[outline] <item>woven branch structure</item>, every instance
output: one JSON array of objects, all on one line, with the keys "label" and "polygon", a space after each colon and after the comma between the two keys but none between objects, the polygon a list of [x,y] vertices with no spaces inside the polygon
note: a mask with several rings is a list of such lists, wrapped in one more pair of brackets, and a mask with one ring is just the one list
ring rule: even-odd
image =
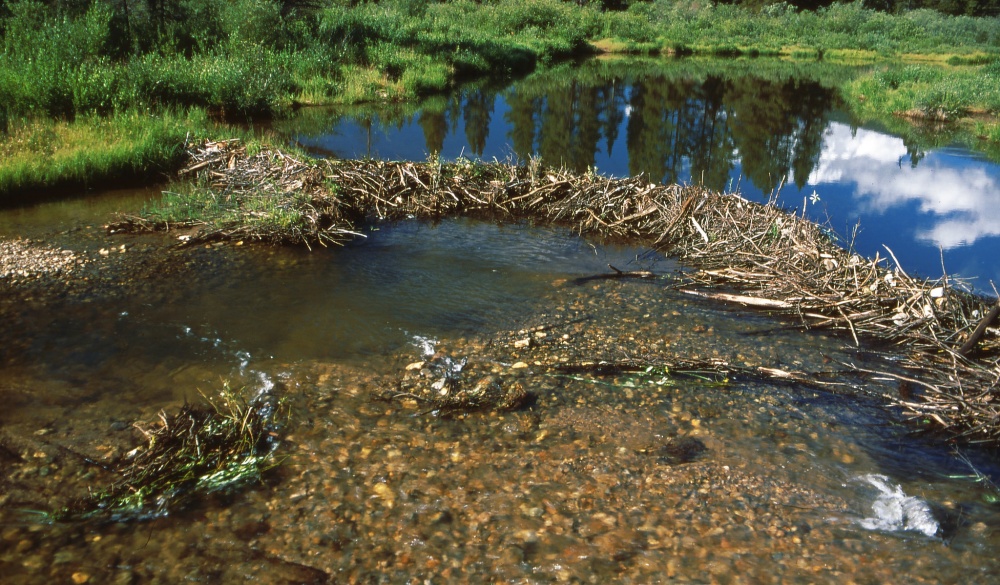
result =
[{"label": "woven branch structure", "polygon": [[[191,164],[182,174],[193,174],[220,199],[240,206],[255,197],[290,198],[293,194],[305,219],[295,228],[277,232],[255,232],[238,220],[222,225],[205,223],[191,241],[236,238],[275,242],[332,243],[355,237],[359,224],[376,219],[435,218],[464,216],[565,225],[586,236],[622,239],[650,245],[692,268],[685,276],[691,292],[795,316],[808,327],[845,330],[856,343],[888,344],[901,358],[904,373],[869,372],[874,378],[889,379],[898,390],[890,396],[908,415],[933,422],[963,441],[1000,443],[1000,336],[987,319],[996,301],[972,293],[966,283],[945,276],[935,280],[910,277],[891,257],[863,258],[821,225],[771,204],[762,204],[692,186],[654,184],[642,177],[614,178],[542,167],[536,162],[520,165],[497,162],[388,162],[372,160],[310,160],[267,149],[250,156],[238,142],[206,143],[191,151]],[[166,225],[154,217],[123,217],[114,229],[163,229]]]}]

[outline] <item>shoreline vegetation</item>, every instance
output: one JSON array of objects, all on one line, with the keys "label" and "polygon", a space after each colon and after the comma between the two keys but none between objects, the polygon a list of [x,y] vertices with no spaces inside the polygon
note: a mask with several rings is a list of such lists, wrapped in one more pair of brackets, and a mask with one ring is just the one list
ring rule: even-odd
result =
[{"label": "shoreline vegetation", "polygon": [[847,2],[810,10],[783,3],[755,6],[668,0],[578,4],[556,0],[498,0],[493,2],[406,0],[355,2],[284,0],[166,0],[162,2],[85,0],[53,4],[30,0],[0,2],[0,204],[38,191],[102,185],[123,180],[150,181],[181,166],[186,138],[211,136],[221,122],[280,118],[302,106],[407,101],[448,91],[466,79],[519,77],[573,58],[603,53],[654,55],[664,59],[691,56],[750,59],[763,56],[795,61],[862,65],[855,76],[837,87],[845,104],[862,121],[912,120],[961,126],[966,142],[1000,143],[1000,30],[997,17],[950,16],[926,9],[890,14]]},{"label": "shoreline vegetation", "polygon": [[[677,258],[690,268],[677,285],[683,292],[796,318],[807,328],[840,330],[859,346],[879,344],[900,357],[895,371],[878,371],[843,362],[832,372],[791,372],[762,365],[751,370],[723,363],[698,364],[698,369],[713,368],[718,376],[747,375],[836,389],[843,377],[852,377],[920,423],[945,431],[950,440],[1000,445],[1000,411],[996,399],[1000,391],[1000,341],[993,326],[996,302],[974,294],[961,282],[947,277],[928,281],[911,277],[891,258],[863,258],[816,223],[769,204],[760,204],[695,186],[650,184],[642,177],[619,179],[544,167],[536,161],[520,165],[466,161],[413,163],[300,159],[273,149],[248,150],[236,140],[204,144],[193,150],[185,174],[197,174],[197,180],[181,184],[139,215],[125,216],[108,227],[112,234],[183,228],[182,244],[243,240],[320,245],[345,242],[371,222],[461,216],[503,221],[526,220],[566,226],[583,235],[637,241]],[[675,363],[590,364],[593,368],[635,371],[645,368],[682,369],[683,359]],[[611,277],[650,277],[619,272]]]}]

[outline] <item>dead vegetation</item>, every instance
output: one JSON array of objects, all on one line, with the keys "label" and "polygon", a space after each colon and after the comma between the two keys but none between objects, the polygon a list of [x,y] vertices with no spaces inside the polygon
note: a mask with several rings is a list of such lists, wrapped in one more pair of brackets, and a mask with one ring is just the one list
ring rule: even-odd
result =
[{"label": "dead vegetation", "polygon": [[248,400],[238,391],[225,386],[219,398],[196,405],[186,404],[175,413],[161,412],[157,421],[147,425],[135,425],[144,440],[139,446],[104,467],[118,478],[113,484],[73,503],[54,515],[59,520],[82,519],[108,521],[142,520],[163,516],[209,494],[234,491],[260,480],[263,472],[277,464],[274,451],[277,446],[282,413],[282,400],[270,391],[259,392]]},{"label": "dead vegetation", "polygon": [[[569,226],[581,234],[645,242],[692,267],[684,291],[798,317],[806,327],[843,330],[858,344],[875,341],[890,344],[902,357],[903,374],[856,369],[895,390],[891,399],[913,417],[931,421],[966,441],[1000,443],[1000,389],[1000,350],[992,301],[971,293],[965,284],[945,276],[932,281],[909,276],[887,250],[888,257],[863,258],[821,226],[771,204],[753,203],[733,194],[714,193],[699,187],[652,184],[641,177],[619,179],[526,165],[491,162],[417,163],[364,160],[302,161],[273,150],[249,156],[237,142],[209,143],[192,152],[192,164],[185,172],[200,175],[198,191],[234,211],[223,220],[194,216],[182,221],[178,209],[190,213],[191,201],[174,200],[172,221],[161,212],[122,218],[113,230],[164,229],[177,225],[204,226],[191,242],[223,237],[278,242],[332,243],[353,237],[362,221],[376,219],[435,218],[460,215],[512,221],[526,219]],[[269,199],[267,207],[297,218],[294,224],[254,222],[260,197]]]}]

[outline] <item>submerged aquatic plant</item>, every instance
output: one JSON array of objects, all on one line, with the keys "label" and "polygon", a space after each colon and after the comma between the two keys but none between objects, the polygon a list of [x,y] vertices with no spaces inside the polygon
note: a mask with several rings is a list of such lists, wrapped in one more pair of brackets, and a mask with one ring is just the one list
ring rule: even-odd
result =
[{"label": "submerged aquatic plant", "polygon": [[284,402],[268,388],[261,390],[248,401],[242,397],[242,391],[232,389],[225,384],[218,400],[206,399],[206,404],[194,405],[186,404],[175,414],[160,413],[158,422],[145,428],[136,425],[146,439],[145,443],[128,452],[109,467],[122,478],[107,488],[80,500],[55,515],[59,520],[100,519],[115,521],[150,519],[163,516],[205,495],[236,490],[261,480],[262,473],[278,464],[274,453],[278,446]]}]

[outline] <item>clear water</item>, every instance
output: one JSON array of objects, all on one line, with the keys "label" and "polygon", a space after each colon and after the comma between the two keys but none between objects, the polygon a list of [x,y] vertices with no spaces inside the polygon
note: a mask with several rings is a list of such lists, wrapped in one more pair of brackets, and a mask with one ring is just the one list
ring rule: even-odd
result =
[{"label": "clear water", "polygon": [[[626,270],[656,266],[669,273],[673,265],[641,248],[591,245],[565,230],[476,223],[459,219],[433,224],[414,222],[379,226],[345,247],[316,248],[312,252],[294,248],[248,246],[199,249],[186,254],[162,249],[158,279],[124,285],[126,294],[113,302],[67,302],[59,307],[23,307],[10,330],[28,336],[0,351],[0,360],[14,373],[86,387],[88,396],[114,392],[126,379],[147,380],[148,386],[139,399],[168,400],[191,395],[192,387],[180,391],[163,378],[164,371],[184,370],[194,362],[209,369],[194,368],[198,383],[209,383],[231,368],[322,359],[365,360],[409,345],[416,334],[432,337],[476,334],[514,322],[535,299],[551,290],[552,282],[607,272],[609,263]],[[45,221],[58,220],[73,203],[45,204],[30,212],[15,210],[0,225],[15,222],[28,232],[43,233]],[[78,228],[100,218],[87,216],[85,200],[78,200],[83,218],[76,223]],[[100,244],[79,240],[95,253]],[[0,419],[23,416],[10,409]]]},{"label": "clear water", "polygon": [[345,158],[367,156],[399,160],[424,160],[433,152],[449,159],[461,156],[504,159],[540,156],[545,163],[618,176],[644,174],[654,181],[700,183],[719,190],[740,190],[745,196],[765,202],[776,192],[779,204],[826,223],[864,255],[887,257],[889,247],[907,272],[935,279],[944,273],[973,280],[975,289],[992,293],[990,282],[1000,279],[1000,164],[962,147],[928,148],[875,127],[855,125],[838,109],[834,90],[813,78],[785,75],[755,77],[752,71],[731,78],[728,74],[671,73],[675,65],[663,61],[658,67],[635,74],[629,64],[602,67],[592,63],[583,75],[543,74],[508,88],[466,90],[405,116],[394,111],[332,114],[323,121],[295,131],[295,140],[320,154]]},{"label": "clear water", "polygon": [[111,190],[95,193],[86,193],[63,200],[51,200],[36,204],[0,209],[0,238],[21,238],[44,239],[60,232],[79,230],[86,227],[99,228],[111,221],[115,213],[122,211],[136,212],[140,210],[144,203],[159,195],[160,189],[154,186],[146,188]]},{"label": "clear water", "polygon": [[[834,371],[844,361],[891,369],[887,361],[851,350],[848,340],[800,330],[757,312],[694,300],[670,289],[670,281],[585,280],[614,266],[669,274],[675,266],[638,248],[582,240],[564,230],[525,225],[497,225],[459,220],[378,225],[347,247],[314,249],[227,246],[174,250],[170,238],[147,240],[151,276],[87,297],[0,304],[0,326],[7,336],[0,355],[0,574],[5,582],[356,582],[459,581],[481,575],[513,582],[995,582],[1000,575],[1000,493],[988,482],[1000,479],[995,453],[951,446],[916,433],[877,397],[850,386],[821,387],[736,377],[724,383],[632,376],[603,379],[556,376],[534,362],[595,359],[704,360],[814,372]],[[28,512],[100,487],[75,452],[96,458],[133,439],[132,421],[155,421],[159,410],[213,394],[224,380],[251,390],[280,382],[294,408],[281,467],[263,485],[143,524],[47,524]],[[458,96],[444,109],[445,131],[434,135],[433,112],[373,133],[372,146],[401,148],[381,155],[421,159],[429,131],[452,150],[486,156],[493,141],[508,143],[495,152],[558,148],[588,165],[625,164],[613,174],[631,173],[637,157],[611,158],[653,143],[639,138],[636,87],[612,83],[593,90],[609,105],[625,99],[632,110],[605,107],[597,130],[586,130],[578,100],[571,134],[604,146],[592,151],[495,124],[510,117],[510,92],[493,98]],[[878,198],[885,177],[923,177],[938,159],[945,174],[992,176],[989,163],[951,151],[925,154],[915,168],[891,159],[899,140],[883,134],[830,121],[810,135],[800,119],[785,146],[819,137],[823,147],[797,157],[801,193],[821,193],[806,213]],[[538,400],[521,412],[443,417],[371,399],[369,390],[393,386],[408,363],[425,358],[428,345],[525,383]],[[90,253],[123,241],[94,229],[113,208],[139,208],[150,193],[130,192],[0,211],[0,235],[41,238]],[[350,116],[302,141],[336,152],[343,139],[366,144]],[[743,158],[720,165],[682,153],[677,166],[728,184]],[[663,462],[657,450],[679,439],[701,441],[705,452],[686,464]],[[517,353],[511,342],[546,324],[545,353]],[[653,83],[640,91],[681,102],[704,114],[704,103]],[[851,174],[868,196],[835,196],[833,177]],[[883,162],[867,175],[846,169],[865,158]],[[740,108],[719,103],[717,120],[736,118]],[[486,117],[488,132],[468,130],[461,121]],[[555,100],[532,96],[531,119]],[[683,85],[712,95],[709,80]],[[744,170],[743,189],[760,172]]]},{"label": "clear water", "polygon": [[[971,476],[974,468],[992,478],[1000,475],[991,454],[963,449],[969,462],[940,442],[915,436],[879,400],[853,390],[770,384],[738,377],[722,385],[667,379],[562,377],[509,368],[516,359],[713,359],[809,371],[827,371],[832,363],[859,359],[839,338],[799,332],[762,315],[692,300],[670,289],[669,282],[579,280],[615,266],[669,273],[673,266],[636,249],[585,241],[561,230],[453,221],[386,225],[350,247],[321,250],[227,247],[167,252],[161,278],[137,284],[129,295],[22,307],[1,316],[26,338],[0,348],[0,417],[5,445],[25,448],[25,462],[0,461],[10,473],[0,512],[3,574],[25,584],[84,573],[97,580],[166,578],[209,582],[260,571],[264,582],[313,582],[297,573],[307,567],[329,578],[422,575],[448,581],[434,562],[409,564],[409,555],[445,556],[470,572],[558,581],[569,571],[579,579],[661,581],[675,575],[693,579],[709,570],[732,581],[739,573],[785,581],[840,582],[845,576],[880,581],[899,575],[988,582],[1000,568],[992,555],[1000,525],[993,488]],[[130,422],[155,420],[157,410],[213,394],[223,380],[253,390],[280,382],[294,405],[284,467],[264,486],[143,525],[38,524],[23,510],[87,492],[95,480],[72,452],[96,457],[127,437]],[[393,385],[407,363],[425,358],[429,347],[490,364],[506,375],[519,375],[538,400],[519,414],[439,417],[371,400],[366,390]],[[672,436],[701,440],[706,452],[691,463],[672,465],[647,454]],[[515,358],[509,341],[536,324],[554,324],[552,351]],[[386,548],[407,553],[388,566],[366,551]],[[495,554],[488,541],[523,551],[514,557]],[[590,498],[595,484],[612,486],[604,498]]]},{"label": "clear water", "polygon": [[308,254],[296,249],[239,250],[182,290],[166,305],[136,307],[130,311],[130,320],[190,326],[194,334],[238,342],[242,349],[283,361],[353,357],[383,353],[407,342],[415,331],[425,335],[470,334],[508,322],[551,286],[552,280],[605,272],[609,263],[627,268],[652,264],[643,249],[612,246],[597,248],[564,231],[515,225],[474,224],[463,219],[433,225],[414,222],[382,226],[343,248],[317,249]]}]

